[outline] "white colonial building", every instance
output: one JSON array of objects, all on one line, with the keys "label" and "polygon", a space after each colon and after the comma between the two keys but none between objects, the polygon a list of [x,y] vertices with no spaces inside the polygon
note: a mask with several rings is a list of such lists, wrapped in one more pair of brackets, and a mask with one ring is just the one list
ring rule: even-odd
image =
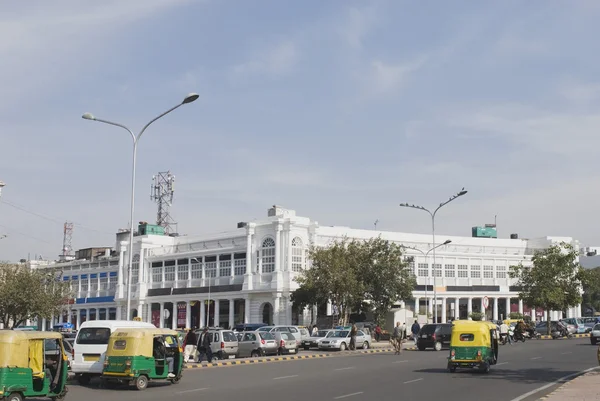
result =
[{"label": "white colonial building", "polygon": [[[536,239],[502,239],[447,236],[436,234],[440,243],[450,240],[450,244],[437,248],[435,263],[429,250],[433,247],[431,235],[320,226],[317,222],[275,205],[270,209],[265,220],[249,223],[238,223],[238,228],[229,232],[205,236],[172,236],[147,234],[146,226],[141,224],[134,238],[134,262],[132,268],[132,308],[130,317],[137,316],[160,327],[185,328],[209,325],[233,326],[240,323],[309,324],[316,321],[316,315],[331,315],[331,305],[312,311],[297,311],[289,297],[297,287],[295,277],[309,266],[306,255],[309,245],[325,246],[342,238],[368,239],[379,236],[407,247],[407,254],[414,257],[411,262],[418,284],[413,293],[415,299],[405,304],[406,308],[422,315],[434,315],[434,287],[437,298],[438,322],[456,318],[466,319],[472,311],[483,311],[485,297],[489,303],[486,312],[488,319],[499,319],[511,312],[534,313],[517,298],[519,292],[508,275],[509,266],[520,263],[529,264],[534,251],[562,241],[578,246],[577,242],[568,237],[548,237]],[[43,329],[67,321],[78,327],[84,320],[103,319],[125,319],[128,236],[129,232],[119,232],[117,236],[117,249],[101,248],[83,258],[67,262],[30,262],[34,268],[46,268],[55,270],[71,283],[74,298],[62,316],[55,317],[52,322],[40,322]],[[552,318],[580,316],[582,310],[579,306],[566,311],[552,311]],[[547,311],[538,310],[535,316],[539,319],[546,316]]]}]

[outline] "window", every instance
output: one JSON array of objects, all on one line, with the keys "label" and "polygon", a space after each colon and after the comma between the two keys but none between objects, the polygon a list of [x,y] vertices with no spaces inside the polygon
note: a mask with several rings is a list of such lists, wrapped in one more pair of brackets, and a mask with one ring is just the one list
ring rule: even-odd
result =
[{"label": "window", "polygon": [[108,277],[101,277],[100,280],[100,290],[103,291],[107,290],[108,288]]},{"label": "window", "polygon": [[223,341],[226,342],[236,342],[237,340],[237,338],[235,334],[231,331],[225,331],[222,333]]},{"label": "window", "polygon": [[96,278],[90,278],[90,291],[97,291],[98,289],[98,279]]},{"label": "window", "polygon": [[126,348],[126,340],[118,340],[114,342],[113,347],[114,350],[125,350]]},{"label": "window", "polygon": [[71,283],[71,291],[75,293],[77,293],[79,290],[79,281],[77,280],[72,280]]},{"label": "window", "polygon": [[193,263],[191,267],[192,271],[191,270],[192,280],[202,279],[201,278],[202,267],[201,263]]},{"label": "window", "polygon": [[460,341],[467,341],[469,342],[474,340],[474,335],[472,334],[461,334],[459,338],[460,338]]},{"label": "window", "polygon": [[468,278],[468,265],[458,265],[458,278]]},{"label": "window", "polygon": [[480,266],[471,266],[471,278],[481,278],[481,270]]},{"label": "window", "polygon": [[107,345],[111,332],[110,328],[96,328],[91,327],[85,328],[79,330],[77,337],[76,344],[95,345]]},{"label": "window", "polygon": [[166,282],[175,281],[175,266],[165,266],[164,270],[165,274],[165,280]]},{"label": "window", "polygon": [[441,264],[435,263],[436,264],[432,264],[433,274],[434,277],[441,277],[442,275],[442,269]]},{"label": "window", "polygon": [[274,340],[275,338],[273,334],[272,333],[264,332],[259,333],[261,339],[266,340]]},{"label": "window", "polygon": [[455,276],[455,265],[451,264],[446,264],[444,267],[445,273],[445,277],[448,278],[454,278]]},{"label": "window", "polygon": [[496,266],[496,277],[500,279],[502,279],[506,278],[506,266]]},{"label": "window", "polygon": [[220,266],[219,271],[219,276],[222,277],[227,277],[231,275],[231,260],[220,260],[219,263]]},{"label": "window", "polygon": [[189,275],[188,270],[188,266],[187,264],[185,265],[178,265],[177,268],[177,279],[180,281],[184,281],[188,280]]},{"label": "window", "polygon": [[421,277],[428,277],[428,264],[426,263],[418,263],[418,276]]},{"label": "window", "polygon": [[256,341],[256,335],[252,333],[246,333],[242,341]]},{"label": "window", "polygon": [[264,240],[262,244],[261,254],[262,264],[262,273],[272,273],[275,269],[275,241],[269,237]]},{"label": "window", "polygon": [[243,275],[246,273],[246,259],[235,259],[234,264],[234,273],[236,276]]},{"label": "window", "polygon": [[109,285],[108,289],[111,290],[115,290],[117,285],[117,276],[111,276],[109,279]]},{"label": "window", "polygon": [[483,268],[484,279],[493,279],[494,277],[494,267],[489,265],[484,265]]},{"label": "window", "polygon": [[136,262],[132,263],[132,282],[131,280],[132,285],[138,284],[139,280],[139,262]]},{"label": "window", "polygon": [[212,261],[208,262],[208,260],[205,264],[205,276],[208,278],[212,278],[216,277],[217,262],[216,261]]},{"label": "window", "polygon": [[87,278],[83,278],[81,282],[81,292],[87,292],[88,290],[88,280]]},{"label": "window", "polygon": [[296,236],[292,241],[292,271],[299,272],[303,271],[304,265],[304,251],[302,239]]},{"label": "window", "polygon": [[153,266],[152,269],[152,282],[161,282],[163,281],[162,274],[162,266],[156,267],[157,266]]}]

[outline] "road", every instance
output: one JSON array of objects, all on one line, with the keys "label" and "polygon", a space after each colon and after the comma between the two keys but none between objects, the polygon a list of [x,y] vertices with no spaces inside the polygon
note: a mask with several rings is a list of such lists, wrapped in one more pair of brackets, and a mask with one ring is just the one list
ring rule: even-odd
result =
[{"label": "road", "polygon": [[[208,397],[222,401],[278,399],[293,401],[342,399],[352,401],[380,399],[384,400],[399,397],[424,401],[445,399],[467,401],[478,401],[483,397],[489,401],[509,401],[564,377],[598,365],[595,346],[591,346],[588,339],[538,340],[500,347],[499,362],[488,375],[470,371],[446,372],[447,351],[404,351],[399,357],[390,353],[360,354],[327,358],[201,369],[186,370],[184,378],[178,385],[155,383],[142,393],[128,389],[112,390],[70,385],[69,400],[103,401],[117,392],[120,400],[137,400],[141,396],[148,400],[176,399],[182,401],[190,401]],[[519,401],[535,400],[553,390],[552,386]]]}]

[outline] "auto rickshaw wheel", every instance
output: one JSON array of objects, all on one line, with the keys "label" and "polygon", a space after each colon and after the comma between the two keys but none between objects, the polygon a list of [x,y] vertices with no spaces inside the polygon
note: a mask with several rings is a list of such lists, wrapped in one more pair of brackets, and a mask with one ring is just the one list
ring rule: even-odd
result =
[{"label": "auto rickshaw wheel", "polygon": [[16,392],[14,393],[12,393],[8,396],[4,398],[4,400],[9,401],[23,401],[23,398],[21,394]]},{"label": "auto rickshaw wheel", "polygon": [[456,366],[452,365],[449,362],[447,369],[450,373],[455,373],[456,371]]},{"label": "auto rickshaw wheel", "polygon": [[487,362],[486,362],[481,365],[481,371],[484,373],[489,373],[490,371],[490,364]]},{"label": "auto rickshaw wheel", "polygon": [[174,378],[170,379],[170,382],[173,384],[177,384],[179,383],[181,379],[181,375],[179,375]]},{"label": "auto rickshaw wheel", "polygon": [[139,375],[134,381],[135,387],[136,385],[137,390],[144,390],[147,388],[148,384],[148,378],[144,375]]}]

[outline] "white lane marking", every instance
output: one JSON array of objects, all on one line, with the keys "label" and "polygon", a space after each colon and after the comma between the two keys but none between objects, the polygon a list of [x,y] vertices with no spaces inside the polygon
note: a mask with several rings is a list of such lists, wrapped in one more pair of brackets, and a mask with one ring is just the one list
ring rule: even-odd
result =
[{"label": "white lane marking", "polygon": [[346,368],[341,368],[335,369],[335,371],[339,371],[346,370],[355,369],[355,367],[344,367]]},{"label": "white lane marking", "polygon": [[535,357],[531,358],[531,360],[535,360],[543,358],[541,357]]},{"label": "white lane marking", "polygon": [[535,394],[553,386],[560,384],[574,377],[587,373],[591,371],[596,370],[600,367],[593,367],[588,369],[568,375],[561,378],[555,381],[540,387],[511,400],[512,401],[521,401]]},{"label": "white lane marking", "polygon": [[571,353],[573,352],[563,352],[565,353],[561,353],[561,355],[573,354]]},{"label": "white lane marking", "polygon": [[508,364],[508,362],[503,362],[501,363],[497,363],[496,366],[505,365],[503,364]]},{"label": "white lane marking", "polygon": [[288,375],[290,376],[285,376],[273,378],[273,380],[278,380],[290,378],[298,377],[298,375]]},{"label": "white lane marking", "polygon": [[422,378],[418,378],[418,379],[411,380],[403,383],[403,384],[407,384],[417,382],[425,379]]},{"label": "white lane marking", "polygon": [[394,364],[401,363],[405,363],[409,362],[408,360],[405,360],[401,361],[397,361],[393,362]]},{"label": "white lane marking", "polygon": [[207,390],[209,388],[198,388],[200,389],[196,389],[181,391],[175,393],[177,394],[185,394],[195,392]]},{"label": "white lane marking", "polygon": [[357,393],[353,393],[341,396],[336,397],[333,399],[341,399],[354,396],[359,395],[364,393],[362,392],[355,392]]}]

